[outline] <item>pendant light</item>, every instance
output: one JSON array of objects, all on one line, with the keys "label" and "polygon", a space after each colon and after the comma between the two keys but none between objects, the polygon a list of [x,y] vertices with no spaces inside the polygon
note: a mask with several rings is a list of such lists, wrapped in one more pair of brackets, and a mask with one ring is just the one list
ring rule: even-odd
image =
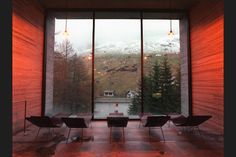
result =
[{"label": "pendant light", "polygon": [[[169,38],[172,39],[174,35],[174,33],[172,29],[172,22],[171,13],[170,14],[170,30],[168,34]],[[169,8],[171,12],[171,1],[171,0],[169,0]]]},{"label": "pendant light", "polygon": [[[65,24],[65,29],[63,33],[64,38],[68,38],[70,34],[69,33],[67,29],[67,23],[68,13],[66,9],[66,17]],[[66,8],[67,10],[68,8],[68,0],[66,0]]]}]

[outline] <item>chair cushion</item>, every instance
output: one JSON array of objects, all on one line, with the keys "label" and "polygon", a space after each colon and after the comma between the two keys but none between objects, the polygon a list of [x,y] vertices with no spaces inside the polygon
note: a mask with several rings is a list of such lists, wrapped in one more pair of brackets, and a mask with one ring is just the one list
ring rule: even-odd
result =
[{"label": "chair cushion", "polygon": [[156,115],[150,115],[152,116],[147,116],[146,120],[143,121],[143,126],[146,127],[162,127],[170,118],[170,116]]},{"label": "chair cushion", "polygon": [[213,116],[207,115],[191,115],[193,116],[183,117],[185,116],[180,116],[176,118],[171,119],[173,123],[177,126],[197,126],[201,124],[211,118]]},{"label": "chair cushion", "polygon": [[26,120],[30,121],[31,123],[39,127],[46,127],[48,128],[58,127],[62,126],[58,124],[53,122],[52,118],[51,118],[47,116],[29,116],[31,117],[26,117]]},{"label": "chair cushion", "polygon": [[86,120],[85,118],[81,117],[65,117],[61,118],[64,123],[65,123],[68,128],[87,128],[89,127],[90,119],[88,119]]}]

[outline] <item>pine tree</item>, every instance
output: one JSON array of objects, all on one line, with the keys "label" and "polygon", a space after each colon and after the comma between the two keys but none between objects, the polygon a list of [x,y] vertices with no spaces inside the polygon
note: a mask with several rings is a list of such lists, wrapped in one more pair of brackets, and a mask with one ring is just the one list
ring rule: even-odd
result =
[{"label": "pine tree", "polygon": [[162,63],[160,67],[160,77],[159,84],[160,82],[161,99],[161,109],[163,113],[170,112],[173,110],[173,81],[171,71],[170,64],[169,64],[167,55],[165,54],[163,57]]},{"label": "pine tree", "polygon": [[[159,109],[158,105],[160,101],[159,102],[159,98],[156,98],[154,94],[158,92],[159,92],[159,82],[158,84],[159,78],[159,66],[157,60],[155,64],[153,67],[153,68],[148,75],[143,77],[143,98],[144,112],[149,112],[154,114],[159,113]],[[129,114],[135,114],[140,113],[141,110],[140,110],[142,103],[142,99],[141,94],[142,94],[141,90],[142,88],[141,79],[138,84],[139,90],[138,88],[137,94],[134,98],[132,102],[132,105],[130,105],[129,112]]]},{"label": "pine tree", "polygon": [[153,85],[153,92],[157,93],[160,92],[160,86],[159,82],[160,78],[160,67],[157,60],[156,61],[153,67],[153,73],[152,71],[153,75],[150,77],[152,77]]},{"label": "pine tree", "polygon": [[174,80],[173,93],[173,108],[174,106],[173,112],[177,112],[180,113],[181,111],[181,87],[180,89],[181,85],[180,79],[181,81],[180,75],[181,77],[180,73],[181,75],[180,70],[180,65],[179,65],[176,70],[176,75]]},{"label": "pine tree", "polygon": [[154,63],[150,76],[149,74],[150,79],[148,79],[152,82],[151,85],[152,86],[151,97],[150,109],[149,113],[150,112],[154,114],[159,114],[160,112],[161,105],[160,102],[160,97],[162,97],[158,94],[160,94],[160,66],[158,62],[158,60],[156,60],[156,62]]},{"label": "pine tree", "polygon": [[136,115],[140,113],[141,111],[141,104],[142,98],[141,96],[142,92],[141,94],[142,90],[142,84],[140,79],[138,82],[138,88],[136,92],[137,93],[132,100],[132,104],[129,106],[128,113],[130,115]]},{"label": "pine tree", "polygon": [[[177,67],[177,72],[175,78],[172,77],[171,68],[170,63],[169,65],[168,56],[163,54],[161,63],[159,64],[157,60],[154,64],[152,69],[148,75],[143,77],[143,98],[144,112],[149,112],[155,114],[165,114],[169,112],[180,112],[181,105],[180,84],[180,69],[181,68]],[[137,114],[140,112],[141,104],[141,97],[142,91],[141,93],[142,86],[141,81],[139,81],[137,95],[134,97],[132,103],[129,108],[128,113],[131,114]]]},{"label": "pine tree", "polygon": [[152,79],[151,72],[148,76],[144,76],[143,79],[143,98],[144,112],[150,112],[154,110],[152,110],[153,102],[153,98],[152,96],[153,92]]}]

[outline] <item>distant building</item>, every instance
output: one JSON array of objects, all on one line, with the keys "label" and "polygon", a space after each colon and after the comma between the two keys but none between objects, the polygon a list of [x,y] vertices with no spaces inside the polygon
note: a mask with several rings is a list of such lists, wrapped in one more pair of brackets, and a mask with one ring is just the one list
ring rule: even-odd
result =
[{"label": "distant building", "polygon": [[129,90],[126,95],[127,98],[134,98],[135,94],[136,96],[137,94],[135,91]]},{"label": "distant building", "polygon": [[104,96],[108,96],[113,97],[114,95],[114,90],[105,90],[104,92]]}]

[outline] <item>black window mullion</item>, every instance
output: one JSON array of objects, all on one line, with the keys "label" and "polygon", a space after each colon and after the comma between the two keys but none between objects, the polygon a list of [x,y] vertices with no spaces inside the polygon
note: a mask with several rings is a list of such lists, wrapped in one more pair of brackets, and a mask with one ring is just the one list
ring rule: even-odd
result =
[{"label": "black window mullion", "polygon": [[93,115],[92,119],[93,118],[94,120],[94,52],[95,46],[94,48],[95,44],[95,10],[93,13],[93,25],[92,30],[93,28],[92,33],[92,87],[91,91],[92,89],[91,98],[92,98],[91,103],[91,108]]},{"label": "black window mullion", "polygon": [[143,12],[140,12],[140,21],[141,35],[141,113],[145,112],[144,111],[144,107],[143,104],[144,106],[143,100],[144,102],[143,98],[144,100],[143,89],[144,89],[143,86],[144,83],[143,74],[144,76],[143,71],[144,71],[143,66]]}]

